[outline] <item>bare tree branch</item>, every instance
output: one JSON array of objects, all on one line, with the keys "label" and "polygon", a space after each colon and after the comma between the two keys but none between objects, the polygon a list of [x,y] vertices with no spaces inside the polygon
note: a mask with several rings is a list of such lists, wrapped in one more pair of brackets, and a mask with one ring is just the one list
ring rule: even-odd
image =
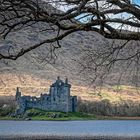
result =
[{"label": "bare tree branch", "polygon": [[[23,29],[24,28],[33,24],[40,23],[47,23],[50,28],[46,28],[44,31],[50,30],[54,31],[54,30],[58,32],[57,37],[50,38],[46,37],[46,39],[31,46],[25,49],[23,48],[18,52],[14,54],[5,55],[0,52],[0,59],[10,59],[15,60],[25,54],[35,49],[44,44],[49,43],[57,42],[58,47],[60,47],[59,40],[61,40],[68,35],[75,32],[80,31],[89,31],[96,32],[109,39],[132,40],[140,40],[140,34],[139,30],[140,24],[140,6],[131,2],[130,0],[106,0],[108,1],[100,0],[45,0],[47,1],[39,0],[0,0],[0,34],[5,40],[11,32]],[[84,19],[87,22],[83,22]]]}]

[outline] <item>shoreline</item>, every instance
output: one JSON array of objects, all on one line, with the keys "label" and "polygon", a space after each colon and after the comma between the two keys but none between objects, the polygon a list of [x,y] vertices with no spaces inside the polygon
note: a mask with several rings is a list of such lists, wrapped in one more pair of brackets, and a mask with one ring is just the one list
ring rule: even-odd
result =
[{"label": "shoreline", "polygon": [[108,135],[99,135],[87,136],[85,135],[81,136],[83,135],[79,136],[67,136],[63,135],[65,136],[61,135],[41,135],[43,136],[39,135],[2,135],[4,136],[0,136],[0,139],[5,140],[130,140],[134,139],[135,140],[139,140],[140,138],[140,136],[121,136],[117,135],[119,136],[115,135],[116,136]]},{"label": "shoreline", "polygon": [[96,120],[140,120],[140,117],[131,117],[123,116],[125,117],[119,116],[95,116],[99,119]]},{"label": "shoreline", "polygon": [[21,118],[7,117],[0,117],[0,121],[5,121],[3,120],[10,121],[86,121],[97,120],[95,121],[100,120],[115,120],[113,121],[117,120],[115,121],[120,120],[129,120],[127,121],[132,120],[140,120],[140,117],[127,117],[113,116],[96,116],[96,118],[78,118],[74,119],[70,118],[54,118],[46,119],[48,118],[44,119],[40,119],[30,118],[29,120],[25,118]]}]

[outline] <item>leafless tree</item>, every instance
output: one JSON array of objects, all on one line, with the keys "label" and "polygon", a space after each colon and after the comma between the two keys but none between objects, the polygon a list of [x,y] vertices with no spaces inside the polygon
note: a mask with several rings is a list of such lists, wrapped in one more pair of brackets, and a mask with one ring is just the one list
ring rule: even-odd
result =
[{"label": "leafless tree", "polygon": [[[43,40],[33,45],[22,48],[18,51],[13,54],[9,53],[5,54],[0,53],[0,59],[10,59],[15,60],[21,56],[35,49],[44,44],[56,42],[57,44],[53,49],[62,47],[58,42],[68,35],[78,31],[89,31],[96,32],[100,34],[106,38],[112,39],[131,40],[140,40],[140,34],[139,30],[140,24],[140,7],[138,4],[134,3],[130,0],[43,0],[0,0],[0,32],[1,38],[6,38],[10,33],[24,28],[33,24],[42,22],[48,24],[49,28],[45,29],[44,32],[50,30],[56,33],[52,38],[47,37]],[[118,50],[119,49],[114,47],[112,51]],[[140,53],[138,50],[137,57]],[[117,60],[112,60],[115,61]]]},{"label": "leafless tree", "polygon": [[132,85],[139,88],[140,84],[140,42],[138,41],[126,41],[110,40],[112,41],[108,41],[103,44],[102,43],[97,46],[92,45],[92,47],[83,47],[81,51],[80,57],[76,60],[75,60],[78,64],[81,76],[82,75],[84,75],[86,81],[90,81],[88,82],[93,86],[97,85],[100,86],[107,84],[108,85],[128,85]]}]

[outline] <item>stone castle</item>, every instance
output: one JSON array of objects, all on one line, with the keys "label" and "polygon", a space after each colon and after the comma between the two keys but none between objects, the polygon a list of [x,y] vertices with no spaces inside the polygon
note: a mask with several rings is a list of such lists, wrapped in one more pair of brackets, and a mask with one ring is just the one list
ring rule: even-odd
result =
[{"label": "stone castle", "polygon": [[71,96],[70,94],[70,90],[71,86],[68,82],[68,81],[67,77],[64,83],[59,77],[58,77],[55,83],[54,83],[50,86],[50,90],[48,94],[41,94],[40,97],[30,96],[22,96],[20,91],[18,87],[16,93],[15,99],[16,98],[17,105],[16,114],[22,114],[27,110],[25,109],[33,108],[40,109],[48,111],[54,111],[71,112],[75,112],[77,107],[77,96]]}]

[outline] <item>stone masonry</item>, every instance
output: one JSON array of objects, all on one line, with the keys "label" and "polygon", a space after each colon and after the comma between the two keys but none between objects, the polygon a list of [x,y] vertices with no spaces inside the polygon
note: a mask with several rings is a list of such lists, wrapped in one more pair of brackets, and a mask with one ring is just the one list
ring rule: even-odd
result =
[{"label": "stone masonry", "polygon": [[30,96],[22,96],[20,90],[19,92],[19,88],[17,86],[16,96],[15,96],[17,104],[16,114],[23,114],[27,109],[32,108],[40,109],[48,111],[54,111],[71,112],[75,112],[77,107],[77,96],[71,96],[70,94],[70,90],[71,86],[68,82],[68,79],[66,78],[64,83],[59,77],[58,77],[56,81],[50,86],[50,90],[48,94],[41,94],[40,97]]}]

